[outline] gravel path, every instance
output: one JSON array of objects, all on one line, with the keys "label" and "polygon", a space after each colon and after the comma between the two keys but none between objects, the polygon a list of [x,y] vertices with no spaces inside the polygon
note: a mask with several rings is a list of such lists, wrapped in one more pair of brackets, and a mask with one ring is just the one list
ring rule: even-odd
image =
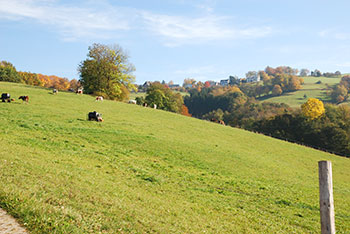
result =
[{"label": "gravel path", "polygon": [[21,227],[13,217],[7,214],[8,213],[0,208],[0,234],[28,234],[28,232],[22,227]]}]

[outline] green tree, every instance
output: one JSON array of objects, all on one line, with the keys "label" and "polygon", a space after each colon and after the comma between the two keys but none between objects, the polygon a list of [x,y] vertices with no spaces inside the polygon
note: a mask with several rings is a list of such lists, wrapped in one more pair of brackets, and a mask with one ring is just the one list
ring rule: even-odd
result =
[{"label": "green tree", "polygon": [[99,94],[107,98],[114,100],[122,100],[128,98],[128,89],[135,89],[134,82],[135,78],[132,72],[136,70],[133,65],[128,60],[128,56],[119,45],[108,46],[96,43],[89,47],[88,58],[81,63],[78,68],[80,75],[80,82],[84,88],[84,92],[90,94]]},{"label": "green tree", "polygon": [[181,94],[177,93],[175,93],[167,87],[166,87],[158,82],[154,82],[147,90],[145,101],[148,105],[149,106],[157,105],[157,108],[160,109],[173,112],[180,113],[181,113],[182,109],[182,105],[184,104]]},{"label": "green tree", "polygon": [[4,61],[0,61],[0,81],[14,82],[18,83],[21,82],[21,79],[16,69],[10,62]]}]

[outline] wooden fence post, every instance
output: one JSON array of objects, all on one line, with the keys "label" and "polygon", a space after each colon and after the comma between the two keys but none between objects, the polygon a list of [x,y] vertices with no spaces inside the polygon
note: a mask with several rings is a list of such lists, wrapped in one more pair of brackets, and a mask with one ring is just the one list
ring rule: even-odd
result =
[{"label": "wooden fence post", "polygon": [[319,171],[319,183],[320,205],[321,228],[321,234],[335,234],[335,228],[334,207],[333,194],[332,171],[332,166],[330,161],[318,161]]}]

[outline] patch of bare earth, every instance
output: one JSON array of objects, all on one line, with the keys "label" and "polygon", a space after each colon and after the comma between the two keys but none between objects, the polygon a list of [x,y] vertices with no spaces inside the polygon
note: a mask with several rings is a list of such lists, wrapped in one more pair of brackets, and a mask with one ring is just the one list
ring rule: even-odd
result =
[{"label": "patch of bare earth", "polygon": [[22,227],[20,225],[12,216],[8,215],[6,211],[5,211],[0,208],[0,234],[28,234],[28,232]]}]

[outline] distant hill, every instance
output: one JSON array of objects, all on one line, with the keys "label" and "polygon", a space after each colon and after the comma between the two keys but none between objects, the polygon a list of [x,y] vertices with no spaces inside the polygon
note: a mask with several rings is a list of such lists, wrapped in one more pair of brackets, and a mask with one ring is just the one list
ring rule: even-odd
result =
[{"label": "distant hill", "polygon": [[[0,103],[0,206],[8,211],[33,233],[204,233],[320,233],[317,161],[331,159],[333,166],[336,229],[338,233],[350,233],[350,160],[345,158],[246,131],[172,113],[113,101],[96,102],[94,97],[65,92],[53,95],[50,89],[0,82],[0,91],[9,93],[15,98],[29,94],[29,104],[17,100],[11,103]],[[87,112],[95,110],[103,114],[104,122],[87,122]],[[311,86],[314,81],[304,81]]]},{"label": "distant hill", "polygon": [[[262,98],[259,100],[264,101],[281,103],[285,103],[293,107],[298,107],[307,101],[308,98],[316,98],[326,102],[330,102],[330,98],[326,95],[328,90],[326,84],[332,86],[340,82],[340,78],[315,77],[303,77],[305,83],[300,90],[293,92],[289,92],[284,94],[280,96],[274,97]],[[306,95],[306,98],[303,97]]]}]

